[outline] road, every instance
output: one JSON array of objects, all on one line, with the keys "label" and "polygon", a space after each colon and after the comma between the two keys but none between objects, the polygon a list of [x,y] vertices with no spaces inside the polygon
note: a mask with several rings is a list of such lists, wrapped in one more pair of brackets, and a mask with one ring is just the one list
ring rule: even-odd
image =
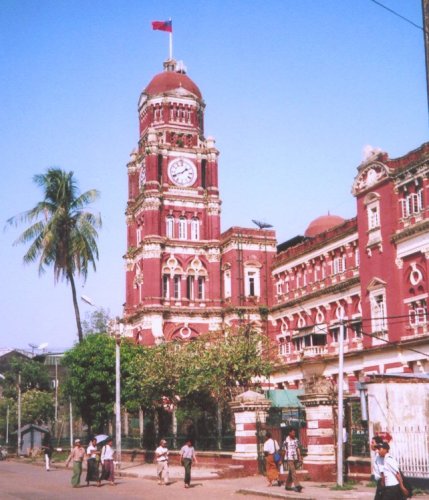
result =
[{"label": "road", "polygon": [[55,469],[47,473],[42,466],[10,461],[0,461],[0,500],[18,499],[25,500],[51,500],[86,499],[125,499],[144,498],[145,500],[174,498],[174,500],[191,499],[217,500],[224,499],[243,500],[243,495],[235,494],[236,488],[234,481],[222,481],[216,480],[196,481],[190,489],[185,489],[182,481],[176,481],[168,486],[158,486],[157,482],[153,480],[127,477],[118,479],[116,486],[111,486],[107,483],[98,488],[94,485],[72,488],[70,484],[71,469]]}]

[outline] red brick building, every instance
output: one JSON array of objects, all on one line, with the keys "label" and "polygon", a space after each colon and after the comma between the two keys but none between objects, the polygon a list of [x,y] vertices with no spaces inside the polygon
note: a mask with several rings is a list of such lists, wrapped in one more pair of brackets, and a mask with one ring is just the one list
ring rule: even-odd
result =
[{"label": "red brick building", "polygon": [[233,324],[242,313],[269,335],[278,354],[278,367],[269,382],[271,388],[301,388],[309,364],[320,363],[320,374],[335,383],[338,371],[338,343],[341,321],[345,321],[345,391],[354,394],[356,382],[371,373],[408,372],[427,372],[428,336],[427,322],[429,234],[429,143],[397,159],[390,159],[386,153],[374,153],[358,167],[352,191],[357,203],[357,216],[349,221],[333,215],[325,215],[310,223],[304,234],[278,245],[273,230],[232,227],[221,234],[221,205],[218,182],[218,152],[213,138],[204,136],[204,102],[200,90],[175,61],[166,61],[163,72],[155,76],[143,91],[138,104],[140,138],[128,164],[129,193],[127,211],[126,297],[125,314],[128,335],[141,343],[152,344],[173,339],[186,339]]}]

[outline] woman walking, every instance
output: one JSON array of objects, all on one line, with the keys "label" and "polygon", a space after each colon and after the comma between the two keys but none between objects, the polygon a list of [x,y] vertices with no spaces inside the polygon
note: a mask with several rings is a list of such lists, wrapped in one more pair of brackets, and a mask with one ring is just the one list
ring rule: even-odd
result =
[{"label": "woman walking", "polygon": [[110,485],[115,486],[114,471],[114,463],[113,459],[115,452],[112,446],[113,442],[112,438],[109,438],[105,446],[103,446],[101,454],[102,472],[102,479],[105,479],[109,481]]},{"label": "woman walking", "polygon": [[270,432],[266,432],[266,438],[263,449],[265,457],[266,471],[266,477],[268,482],[268,486],[272,486],[274,481],[278,481],[279,477],[279,473],[278,469],[277,464],[274,459],[274,455],[279,452],[279,446],[276,440],[273,439]]},{"label": "woman walking", "polygon": [[91,481],[95,481],[98,487],[102,484],[100,483],[99,470],[99,457],[100,453],[97,448],[97,441],[94,437],[90,442],[88,446],[86,451],[87,459],[87,469],[86,480],[88,487],[90,482]]}]

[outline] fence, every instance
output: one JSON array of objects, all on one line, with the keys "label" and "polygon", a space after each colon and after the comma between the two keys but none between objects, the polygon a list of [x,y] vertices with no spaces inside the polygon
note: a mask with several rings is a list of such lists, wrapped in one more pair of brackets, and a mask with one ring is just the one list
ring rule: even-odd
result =
[{"label": "fence", "polygon": [[401,469],[405,476],[415,478],[429,478],[429,430],[427,426],[396,426],[390,430],[392,436],[391,449],[392,454],[398,461]]}]

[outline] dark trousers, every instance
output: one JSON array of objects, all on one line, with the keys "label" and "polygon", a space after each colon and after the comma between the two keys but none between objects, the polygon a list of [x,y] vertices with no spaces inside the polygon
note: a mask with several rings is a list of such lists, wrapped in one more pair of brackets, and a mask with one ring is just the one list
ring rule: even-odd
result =
[{"label": "dark trousers", "polygon": [[399,485],[395,485],[397,486],[385,487],[382,492],[381,499],[382,500],[403,500],[403,496]]},{"label": "dark trousers", "polygon": [[190,459],[184,458],[183,461],[184,468],[185,470],[185,474],[184,483],[188,485],[190,484],[191,480],[191,474],[192,460]]}]

